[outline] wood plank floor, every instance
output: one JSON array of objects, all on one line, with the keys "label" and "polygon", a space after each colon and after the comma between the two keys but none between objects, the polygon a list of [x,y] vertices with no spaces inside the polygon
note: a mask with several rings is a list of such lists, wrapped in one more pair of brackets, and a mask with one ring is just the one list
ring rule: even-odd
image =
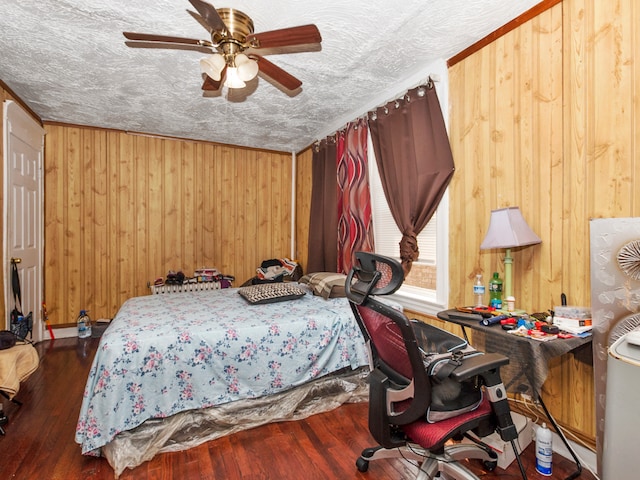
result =
[{"label": "wood plank floor", "polygon": [[[367,404],[348,404],[330,412],[313,416],[301,421],[271,424],[215,440],[183,452],[161,454],[134,469],[123,472],[121,479],[151,480],[166,479],[256,479],[409,479],[414,478],[418,470],[415,465],[403,460],[382,460],[371,463],[367,473],[359,473],[354,464],[362,449],[375,444],[367,429]],[[3,399],[4,410],[9,419],[5,436],[0,436],[0,479],[75,479],[92,480],[113,479],[115,474],[105,459],[81,456],[79,445],[74,442],[74,434],[85,383],[98,340],[90,340],[88,349],[80,347],[76,339],[61,339],[37,345],[41,355],[41,366],[22,386],[17,398],[24,403],[20,407]],[[484,472],[478,462],[470,462],[470,467],[483,479],[521,479],[515,461],[507,471],[498,469],[490,473]],[[553,478],[565,478],[575,470],[573,463],[555,454]],[[535,472],[533,447],[529,446],[522,457],[530,480],[548,479]],[[592,480],[594,476],[585,471],[579,479]]]}]

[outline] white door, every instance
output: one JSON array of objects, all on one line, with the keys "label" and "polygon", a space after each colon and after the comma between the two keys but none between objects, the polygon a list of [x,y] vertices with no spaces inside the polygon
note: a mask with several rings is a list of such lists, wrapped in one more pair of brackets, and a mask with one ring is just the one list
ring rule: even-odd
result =
[{"label": "white door", "polygon": [[8,322],[10,312],[15,305],[11,285],[11,259],[20,259],[17,265],[20,279],[22,299],[22,312],[26,315],[31,311],[33,315],[33,341],[41,341],[44,337],[44,329],[41,312],[43,295],[42,267],[43,263],[43,182],[42,175],[44,140],[44,129],[16,103],[11,101],[4,102],[4,180],[4,276],[6,313],[4,322]]}]

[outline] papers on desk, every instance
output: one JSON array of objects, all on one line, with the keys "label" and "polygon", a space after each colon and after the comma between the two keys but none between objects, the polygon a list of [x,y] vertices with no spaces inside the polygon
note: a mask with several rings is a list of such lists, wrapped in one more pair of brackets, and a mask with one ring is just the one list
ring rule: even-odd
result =
[{"label": "papers on desk", "polygon": [[585,338],[591,336],[592,334],[591,330],[582,332],[570,332],[564,333],[564,329],[559,335],[546,333],[539,330],[531,329],[522,326],[513,330],[509,330],[508,333],[514,335],[539,341],[549,341],[558,338],[565,338],[574,337]]},{"label": "papers on desk", "polygon": [[570,318],[570,317],[555,316],[553,319],[553,324],[557,326],[561,330],[574,334],[580,334],[592,331],[592,322],[591,318],[585,319]]},{"label": "papers on desk", "polygon": [[539,330],[531,329],[527,329],[524,325],[515,329],[507,331],[510,334],[540,341],[547,341],[552,340],[558,338],[558,336],[554,334],[548,334]]}]

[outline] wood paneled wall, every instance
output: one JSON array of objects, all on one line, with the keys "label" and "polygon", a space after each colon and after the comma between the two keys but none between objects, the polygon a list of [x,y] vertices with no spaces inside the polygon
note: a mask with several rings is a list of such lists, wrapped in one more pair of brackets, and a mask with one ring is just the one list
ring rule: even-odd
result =
[{"label": "wood paneled wall", "polygon": [[296,229],[296,242],[295,250],[298,261],[302,267],[304,272],[307,273],[306,267],[308,260],[308,242],[310,219],[310,210],[312,183],[312,149],[308,148],[297,155],[296,160]]},{"label": "wood paneled wall", "polygon": [[93,319],[113,317],[121,303],[128,298],[149,293],[147,283],[158,277],[164,277],[170,269],[192,275],[194,269],[204,266],[213,267],[236,277],[235,287],[255,275],[255,270],[264,259],[290,257],[292,160],[289,154],[196,142],[127,134],[123,132],[52,124],[46,124],[45,163],[45,296],[52,325],[64,325],[74,321],[80,309],[88,309]]},{"label": "wood paneled wall", "polygon": [[[470,303],[472,280],[477,272],[487,277],[495,270],[502,271],[503,252],[478,250],[488,226],[490,209],[519,205],[529,225],[541,238],[543,244],[514,250],[514,290],[518,305],[528,310],[545,310],[559,304],[562,291],[573,305],[590,305],[589,222],[590,218],[640,216],[640,190],[635,183],[640,173],[640,55],[640,6],[633,0],[565,0],[450,68],[450,133],[456,166],[450,197],[450,283],[461,287],[451,289],[450,305]],[[544,400],[561,422],[570,425],[592,439],[595,435],[593,369],[568,355],[552,364],[552,371],[544,389]]]}]

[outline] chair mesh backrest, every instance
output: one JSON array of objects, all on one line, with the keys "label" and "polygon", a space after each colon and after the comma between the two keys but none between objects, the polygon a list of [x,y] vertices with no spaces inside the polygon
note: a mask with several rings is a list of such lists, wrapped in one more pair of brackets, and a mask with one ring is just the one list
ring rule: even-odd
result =
[{"label": "chair mesh backrest", "polygon": [[375,261],[375,267],[377,271],[381,273],[381,276],[376,285],[376,288],[382,288],[386,287],[392,283],[393,277],[393,272],[390,265],[388,263],[384,263],[379,261]]},{"label": "chair mesh backrest", "polygon": [[357,309],[379,357],[390,367],[398,373],[408,379],[413,378],[412,368],[402,335],[401,331],[395,322],[390,318],[382,313],[374,310],[366,305],[357,305]]},{"label": "chair mesh backrest", "polygon": [[[412,368],[400,325],[408,325],[408,320],[402,312],[376,299],[374,295],[387,295],[396,291],[401,285],[404,279],[404,273],[401,266],[396,260],[376,254],[361,252],[355,254],[360,265],[354,267],[349,274],[346,284],[347,296],[351,302],[359,322],[366,336],[370,339],[375,352],[381,360],[395,371],[410,380],[413,376]],[[414,335],[409,326],[410,332],[405,334]]]}]

